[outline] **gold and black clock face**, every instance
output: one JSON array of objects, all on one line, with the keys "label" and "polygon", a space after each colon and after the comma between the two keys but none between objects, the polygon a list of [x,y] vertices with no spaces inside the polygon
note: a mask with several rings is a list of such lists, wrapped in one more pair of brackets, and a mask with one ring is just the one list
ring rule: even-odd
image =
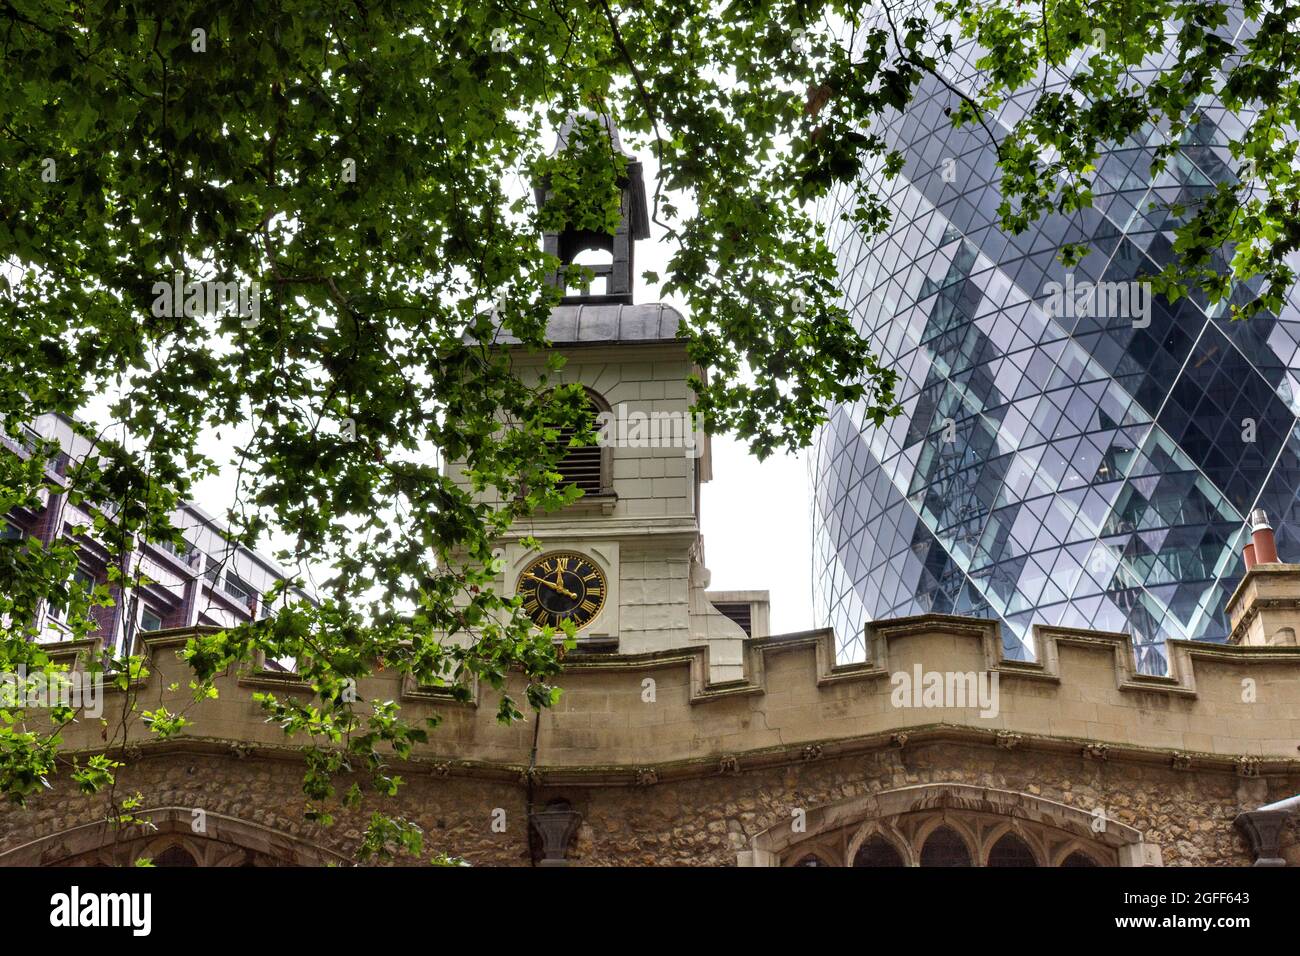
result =
[{"label": "gold and black clock face", "polygon": [[559,626],[563,620],[570,620],[579,629],[590,623],[603,608],[607,592],[606,580],[600,569],[589,557],[573,552],[555,552],[536,559],[524,570],[518,579],[516,591],[523,600],[523,609],[538,626]]}]

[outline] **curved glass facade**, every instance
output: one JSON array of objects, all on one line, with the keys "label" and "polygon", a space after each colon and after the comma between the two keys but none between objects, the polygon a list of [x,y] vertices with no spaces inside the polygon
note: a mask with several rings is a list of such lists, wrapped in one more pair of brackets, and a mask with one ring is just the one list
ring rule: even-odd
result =
[{"label": "curved glass facade", "polygon": [[[868,243],[839,217],[853,201],[846,191],[821,211],[839,261],[844,302],[885,362],[899,371],[902,414],[878,429],[863,419],[861,407],[836,407],[810,461],[814,484],[814,605],[822,624],[835,628],[843,660],[862,659],[865,621],[933,611],[998,618],[1010,657],[1031,656],[1035,623],[1130,632],[1143,672],[1163,673],[1165,639],[1225,640],[1224,601],[1240,578],[1245,515],[1262,506],[1274,521],[1282,557],[1300,557],[1300,403],[1300,312],[1294,288],[1283,314],[1233,323],[1219,310],[1191,301],[1123,300],[1138,272],[1153,273],[1170,258],[1175,203],[1188,207],[1220,181],[1234,181],[1225,144],[1240,128],[1232,114],[1207,101],[1201,126],[1169,170],[1153,178],[1148,169],[1159,133],[1108,152],[1098,164],[1094,210],[1044,220],[1023,235],[1011,236],[998,227],[993,149],[983,129],[954,130],[945,111],[958,100],[935,80],[885,130],[907,161],[902,175],[877,187],[889,195],[895,219],[888,233]],[[970,90],[974,48],[959,47],[947,80]],[[1066,242],[1088,242],[1093,251],[1067,274],[1056,255]],[[1091,306],[1067,294],[1094,285]],[[1015,121],[1020,104],[1006,104],[1001,122]]]}]

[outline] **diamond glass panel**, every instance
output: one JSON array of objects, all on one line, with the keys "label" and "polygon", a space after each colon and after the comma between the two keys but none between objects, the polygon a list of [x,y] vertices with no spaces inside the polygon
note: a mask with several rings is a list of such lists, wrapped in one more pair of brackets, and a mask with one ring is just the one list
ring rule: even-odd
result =
[{"label": "diamond glass panel", "polygon": [[[1300,557],[1300,290],[1291,289],[1282,313],[1234,323],[1199,297],[1170,304],[1136,281],[1168,263],[1176,220],[1169,206],[1189,203],[1235,175],[1226,144],[1237,125],[1221,108],[1207,109],[1175,164],[1152,178],[1148,143],[1127,141],[1099,158],[1094,209],[1051,217],[1013,237],[997,226],[994,149],[983,127],[952,128],[947,112],[960,102],[946,83],[930,80],[903,114],[890,117],[878,130],[905,159],[902,173],[891,180],[868,168],[862,174],[890,203],[894,221],[882,235],[867,240],[850,225],[854,191],[846,188],[823,204],[820,214],[841,266],[843,303],[882,359],[899,371],[900,416],[877,429],[857,404],[833,408],[812,456],[815,608],[821,624],[836,630],[841,660],[864,659],[863,627],[870,620],[936,611],[999,619],[1008,657],[1032,657],[1033,626],[1043,624],[1129,632],[1143,672],[1164,674],[1166,639],[1226,640],[1225,601],[1241,577],[1244,516],[1262,506],[1273,521],[1283,559]],[[951,88],[978,92],[977,47],[967,42],[940,66]],[[1056,257],[1062,243],[1087,242],[1092,252],[1070,271]],[[1045,88],[1064,89],[1069,74],[1054,70]],[[1023,107],[1012,101],[999,121],[1012,123]]]}]

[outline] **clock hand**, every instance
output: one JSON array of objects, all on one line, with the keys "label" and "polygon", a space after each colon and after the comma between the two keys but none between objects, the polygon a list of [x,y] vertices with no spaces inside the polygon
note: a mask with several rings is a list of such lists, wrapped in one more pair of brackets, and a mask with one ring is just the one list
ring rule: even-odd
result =
[{"label": "clock hand", "polygon": [[577,595],[562,586],[527,572],[522,576],[534,580],[571,599],[577,599]]}]

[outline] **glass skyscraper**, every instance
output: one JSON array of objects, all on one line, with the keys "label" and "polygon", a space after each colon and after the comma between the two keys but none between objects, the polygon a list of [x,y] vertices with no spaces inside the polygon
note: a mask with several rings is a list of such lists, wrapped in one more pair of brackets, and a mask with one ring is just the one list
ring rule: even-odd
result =
[{"label": "glass skyscraper", "polygon": [[[1167,171],[1152,178],[1150,166],[1159,131],[1104,154],[1094,181],[1095,207],[1079,214],[1047,218],[1017,237],[998,227],[994,149],[983,129],[954,130],[946,113],[958,99],[934,80],[884,130],[907,160],[903,173],[890,182],[865,171],[889,197],[894,217],[888,233],[868,242],[839,216],[853,201],[847,190],[822,208],[830,242],[838,255],[844,303],[885,362],[898,371],[902,414],[876,429],[855,406],[835,407],[813,453],[814,603],[822,623],[835,627],[843,660],[862,659],[864,622],[931,611],[998,618],[1010,656],[1030,656],[1035,623],[1131,632],[1142,671],[1162,673],[1165,639],[1225,640],[1224,601],[1241,576],[1245,518],[1252,508],[1265,508],[1273,521],[1283,559],[1300,557],[1300,434],[1300,313],[1294,288],[1282,314],[1235,322],[1202,300],[1154,301],[1143,316],[1131,309],[1061,308],[1052,292],[1098,282],[1124,285],[1170,261],[1177,203],[1186,207],[1234,175],[1226,144],[1242,127],[1215,100],[1205,102],[1200,125]],[[967,44],[942,68],[953,85],[975,91],[974,48]],[[1066,242],[1088,242],[1092,252],[1069,271],[1056,258]],[[996,121],[1012,124],[1026,104],[1013,98]],[[1062,72],[1047,78],[1048,89],[1066,82]]]}]

